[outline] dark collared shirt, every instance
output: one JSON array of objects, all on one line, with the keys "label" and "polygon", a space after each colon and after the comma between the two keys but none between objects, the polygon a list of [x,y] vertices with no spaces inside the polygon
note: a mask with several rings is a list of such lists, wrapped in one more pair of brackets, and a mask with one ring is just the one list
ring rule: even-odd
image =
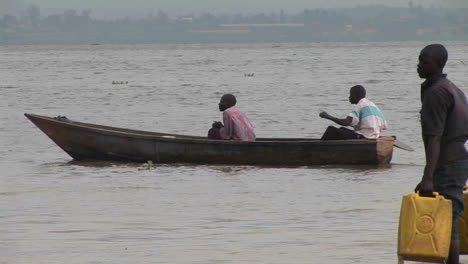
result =
[{"label": "dark collared shirt", "polygon": [[441,136],[441,146],[438,166],[442,165],[448,162],[457,160],[468,159],[468,153],[465,147],[465,143],[468,138],[468,104],[464,93],[443,74],[431,77],[421,84],[421,98],[422,102],[421,115],[421,124],[424,144],[427,146],[427,136]]}]

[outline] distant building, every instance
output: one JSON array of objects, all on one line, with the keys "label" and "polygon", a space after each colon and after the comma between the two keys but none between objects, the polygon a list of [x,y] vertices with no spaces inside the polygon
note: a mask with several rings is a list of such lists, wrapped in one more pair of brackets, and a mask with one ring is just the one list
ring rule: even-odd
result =
[{"label": "distant building", "polygon": [[427,28],[427,27],[425,28],[418,28],[416,31],[416,35],[418,36],[422,36],[424,35],[433,33],[434,30],[431,28]]},{"label": "distant building", "polygon": [[11,15],[17,15],[19,12],[20,11],[18,1],[16,0],[0,0],[0,17],[4,17],[3,16],[8,14]]},{"label": "distant building", "polygon": [[254,28],[270,28],[274,27],[281,28],[302,27],[306,26],[303,24],[283,23],[276,23],[270,24],[264,23],[266,24],[223,24],[219,25],[222,27],[239,28],[249,28],[247,27]]},{"label": "distant building", "polygon": [[188,23],[192,23],[193,21],[193,17],[181,17],[180,16],[179,21]]}]

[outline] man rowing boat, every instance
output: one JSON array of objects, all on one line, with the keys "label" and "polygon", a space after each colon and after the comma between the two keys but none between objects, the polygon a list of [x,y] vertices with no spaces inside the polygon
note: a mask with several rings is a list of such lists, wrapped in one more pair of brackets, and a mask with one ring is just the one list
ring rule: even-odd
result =
[{"label": "man rowing boat", "polygon": [[349,103],[357,105],[355,111],[353,111],[345,118],[341,119],[333,116],[324,111],[318,115],[322,118],[328,119],[342,126],[350,126],[354,128],[353,130],[343,127],[338,128],[331,126],[328,127],[321,139],[324,140],[333,140],[356,139],[366,138],[369,139],[375,139],[379,137],[382,130],[387,128],[387,124],[386,119],[379,108],[371,101],[366,98],[366,91],[364,87],[360,85],[352,86],[350,90]]}]

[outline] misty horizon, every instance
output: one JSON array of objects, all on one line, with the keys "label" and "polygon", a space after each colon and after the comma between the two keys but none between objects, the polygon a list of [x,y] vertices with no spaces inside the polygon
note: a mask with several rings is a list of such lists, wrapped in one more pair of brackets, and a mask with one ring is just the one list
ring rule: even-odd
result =
[{"label": "misty horizon", "polygon": [[377,6],[373,5],[353,8],[305,9],[297,13],[282,11],[252,14],[238,13],[229,15],[212,13],[196,14],[175,17],[160,11],[138,18],[123,18],[107,19],[92,17],[92,10],[83,10],[69,9],[53,15],[44,15],[38,6],[31,6],[26,9],[26,15],[8,15],[0,16],[0,44],[54,44],[119,43],[208,43],[298,42],[339,41],[408,41],[437,39],[452,40],[466,40],[468,36],[468,18],[466,9],[422,8],[418,6],[399,7]]},{"label": "misty horizon", "polygon": [[[277,0],[239,0],[235,1],[205,0],[194,1],[188,0],[164,0],[160,1],[148,0],[136,0],[132,1],[122,0],[80,0],[82,1],[71,0],[0,0],[0,15],[11,14],[19,15],[24,14],[26,9],[31,5],[35,5],[39,7],[42,16],[62,13],[66,10],[91,10],[92,17],[104,19],[110,19],[128,17],[140,18],[155,14],[161,10],[172,16],[208,13],[219,14],[223,14],[246,13],[244,14],[277,12],[280,10],[287,12],[297,12],[304,9],[327,8],[350,8],[362,5],[376,5],[375,1],[367,0],[291,0],[286,2]],[[468,1],[460,0],[411,0],[412,4],[416,6],[441,8],[461,7],[468,8]],[[409,6],[410,1],[406,0],[389,0],[384,3],[378,3],[378,5],[387,6],[395,6],[402,7]]]}]

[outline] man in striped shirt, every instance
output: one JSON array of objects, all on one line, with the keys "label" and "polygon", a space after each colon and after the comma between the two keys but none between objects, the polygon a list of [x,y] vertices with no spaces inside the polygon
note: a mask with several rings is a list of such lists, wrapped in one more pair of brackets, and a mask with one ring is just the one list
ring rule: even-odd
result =
[{"label": "man in striped shirt", "polygon": [[364,138],[369,139],[375,139],[379,137],[382,130],[387,128],[387,123],[384,116],[379,108],[372,102],[366,98],[366,91],[364,87],[360,85],[355,85],[350,90],[349,100],[351,104],[357,104],[356,109],[349,114],[346,118],[340,119],[328,114],[327,112],[322,112],[318,115],[323,118],[328,119],[342,126],[351,126],[354,130],[343,127],[338,128],[331,126],[328,127],[321,139],[326,140],[358,139]]}]

